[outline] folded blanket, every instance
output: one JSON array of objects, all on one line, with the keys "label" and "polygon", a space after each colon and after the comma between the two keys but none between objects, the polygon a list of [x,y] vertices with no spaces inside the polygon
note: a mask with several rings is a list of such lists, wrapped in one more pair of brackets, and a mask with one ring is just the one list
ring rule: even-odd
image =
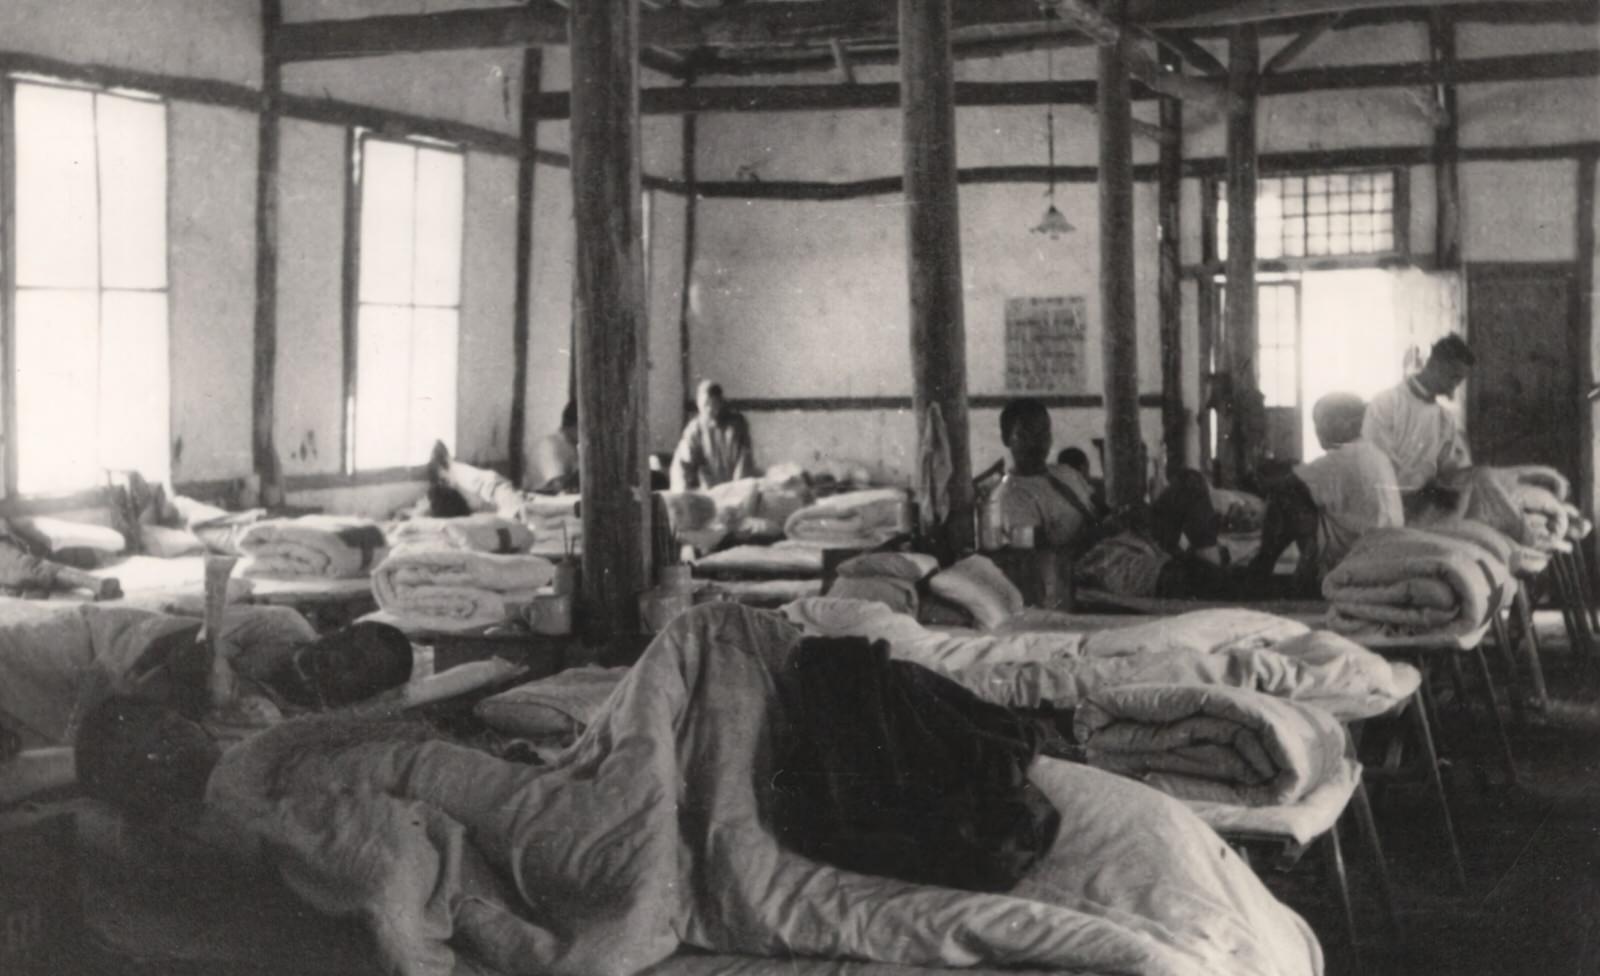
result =
[{"label": "folded blanket", "polygon": [[531,550],[545,555],[563,556],[570,552],[580,552],[582,545],[582,521],[579,511],[580,497],[574,494],[548,496],[535,494],[525,496],[519,519],[535,534]]},{"label": "folded blanket", "polygon": [[1104,690],[1125,685],[1154,683],[1237,687],[1310,703],[1345,719],[1368,717],[1394,709],[1417,689],[1420,675],[1409,665],[1393,663],[1337,634],[1311,630],[1301,623],[1247,610],[1206,610],[1119,628],[1086,632],[1051,630],[990,634],[936,632],[878,602],[815,597],[784,606],[783,613],[807,634],[822,636],[856,635],[889,642],[893,655],[948,675],[986,700],[1019,708],[1071,708]]},{"label": "folded blanket", "polygon": [[498,555],[465,550],[406,547],[394,550],[373,573],[373,591],[380,608],[391,613],[410,626],[434,630],[462,630],[490,625],[508,619],[508,609],[523,606],[554,579],[555,567],[550,561],[534,555]]},{"label": "folded blanket", "polygon": [[910,506],[905,490],[895,488],[848,492],[824,498],[793,513],[784,523],[784,534],[791,539],[842,546],[879,544],[910,530]]},{"label": "folded blanket", "polygon": [[344,516],[312,515],[289,519],[270,519],[252,524],[239,539],[239,547],[250,559],[239,571],[245,576],[346,578],[368,575],[387,553],[387,541],[380,526],[368,519]]},{"label": "folded blanket", "polygon": [[392,546],[412,544],[435,548],[450,548],[502,554],[525,552],[533,546],[534,533],[523,524],[491,514],[478,514],[459,518],[412,518],[395,523],[389,530],[388,539]]},{"label": "folded blanket", "polygon": [[1452,473],[1444,482],[1457,496],[1450,515],[1487,524],[1517,543],[1545,552],[1565,551],[1571,507],[1563,501],[1568,487],[1563,477],[1551,469],[1535,466],[1501,468],[1479,466]]},{"label": "folded blanket", "polygon": [[1486,626],[1508,598],[1513,584],[1509,568],[1479,545],[1457,537],[1410,528],[1388,528],[1374,531],[1360,538],[1347,557],[1323,579],[1323,594],[1331,603],[1328,626],[1339,633],[1379,635],[1466,635]]},{"label": "folded blanket", "polygon": [[1293,803],[1342,772],[1349,739],[1336,718],[1316,708],[1246,690],[1232,688],[1142,684],[1101,691],[1078,708],[1074,720],[1075,735],[1086,748],[1089,765],[1135,777],[1178,798],[1260,806]]},{"label": "folded blanket", "polygon": [[24,539],[46,552],[55,553],[68,549],[88,549],[111,554],[122,552],[127,546],[125,537],[115,529],[105,526],[70,521],[52,517],[40,516],[12,520],[12,526]]}]

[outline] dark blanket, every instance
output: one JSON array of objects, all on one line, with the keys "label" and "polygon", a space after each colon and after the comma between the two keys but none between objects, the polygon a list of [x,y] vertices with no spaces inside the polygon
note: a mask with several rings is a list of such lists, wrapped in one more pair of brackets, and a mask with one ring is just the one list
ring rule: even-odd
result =
[{"label": "dark blanket", "polygon": [[1027,779],[1027,769],[1040,750],[1036,728],[1005,707],[987,703],[952,680],[913,663],[890,660],[888,643],[848,637],[804,639],[777,679],[784,723],[779,731],[774,819],[782,842],[803,854],[851,870],[915,882],[978,891],[1007,891],[1050,846],[1060,815]]}]

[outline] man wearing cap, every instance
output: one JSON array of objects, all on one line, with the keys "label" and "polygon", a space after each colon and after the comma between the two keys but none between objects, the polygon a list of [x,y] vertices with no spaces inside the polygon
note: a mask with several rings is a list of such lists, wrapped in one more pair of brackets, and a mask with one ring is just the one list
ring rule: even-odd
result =
[{"label": "man wearing cap", "polygon": [[1393,464],[1399,489],[1408,514],[1417,511],[1440,478],[1471,465],[1470,453],[1452,411],[1438,401],[1453,394],[1475,363],[1475,357],[1462,337],[1452,334],[1436,341],[1422,370],[1395,386],[1376,395],[1368,406],[1361,430],[1362,439],[1384,453]]}]

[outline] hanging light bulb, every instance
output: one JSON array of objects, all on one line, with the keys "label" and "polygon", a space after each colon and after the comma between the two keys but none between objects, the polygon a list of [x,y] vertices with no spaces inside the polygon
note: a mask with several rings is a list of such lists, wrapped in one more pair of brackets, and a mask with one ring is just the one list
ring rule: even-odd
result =
[{"label": "hanging light bulb", "polygon": [[[1054,241],[1064,234],[1072,232],[1076,229],[1055,205],[1055,167],[1054,142],[1053,103],[1047,102],[1047,122],[1048,184],[1047,195],[1050,201],[1046,211],[1037,225],[1031,228],[1031,232],[1047,235]],[[1047,52],[1047,71],[1050,81],[1053,82],[1053,48]]]}]

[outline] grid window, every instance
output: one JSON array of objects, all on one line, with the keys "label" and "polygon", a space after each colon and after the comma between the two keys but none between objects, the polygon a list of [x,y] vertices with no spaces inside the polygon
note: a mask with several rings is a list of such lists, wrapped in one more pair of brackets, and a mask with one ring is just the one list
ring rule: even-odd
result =
[{"label": "grid window", "polygon": [[365,136],[358,141],[360,208],[358,294],[355,329],[356,368],[351,454],[346,463],[353,470],[371,470],[420,464],[436,439],[454,447],[456,420],[458,331],[460,318],[464,175],[463,155],[452,149]]},{"label": "grid window", "polygon": [[[1388,170],[1259,178],[1256,217],[1257,259],[1265,260],[1390,254],[1397,248],[1394,230],[1395,173]],[[1218,255],[1225,260],[1227,248],[1227,208],[1226,185],[1217,184]]]},{"label": "grid window", "polygon": [[166,110],[161,100],[19,80],[14,87],[16,254],[13,402],[17,434],[16,491],[27,494],[71,492],[104,483],[107,469],[134,469],[151,479],[166,480],[170,468],[167,251]]}]

